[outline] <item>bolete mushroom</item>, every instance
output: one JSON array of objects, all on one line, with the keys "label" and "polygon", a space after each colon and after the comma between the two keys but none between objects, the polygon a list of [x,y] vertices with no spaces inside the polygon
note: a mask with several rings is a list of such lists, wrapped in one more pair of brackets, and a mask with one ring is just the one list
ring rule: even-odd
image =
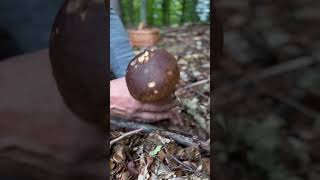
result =
[{"label": "bolete mushroom", "polygon": [[54,77],[57,83],[58,88],[66,104],[72,112],[82,119],[95,124],[103,124],[106,129],[108,116],[107,109],[107,99],[109,95],[105,84],[108,82],[107,67],[107,46],[105,37],[107,32],[106,21],[106,10],[103,0],[65,0],[55,19],[52,29],[50,43],[49,53]]},{"label": "bolete mushroom", "polygon": [[142,102],[159,102],[168,99],[173,93],[180,78],[179,69],[175,57],[164,49],[148,50],[148,49],[134,57],[128,65],[127,72],[125,77],[128,89],[131,95],[136,99]]}]

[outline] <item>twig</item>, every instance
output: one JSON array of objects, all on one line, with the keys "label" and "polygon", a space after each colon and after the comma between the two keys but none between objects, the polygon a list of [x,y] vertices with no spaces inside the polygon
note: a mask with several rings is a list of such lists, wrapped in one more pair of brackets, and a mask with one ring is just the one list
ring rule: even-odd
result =
[{"label": "twig", "polygon": [[114,118],[110,120],[110,125],[114,127],[131,129],[135,129],[139,128],[143,129],[143,131],[148,133],[152,132],[156,132],[165,137],[170,138],[174,140],[178,143],[185,146],[190,146],[199,145],[200,148],[206,152],[210,152],[210,148],[205,141],[194,139],[177,133],[171,132],[167,130],[162,129],[152,125],[143,123],[132,122],[118,118]]},{"label": "twig", "polygon": [[196,86],[203,84],[204,84],[210,81],[210,78],[206,78],[208,79],[201,80],[187,85],[176,90],[177,92],[182,90],[185,89],[186,89]]},{"label": "twig", "polygon": [[171,158],[175,160],[176,162],[184,167],[183,170],[184,170],[194,173],[198,175],[208,175],[202,172],[198,172],[200,171],[196,170],[190,166],[182,162],[177,158],[175,156],[168,152],[167,148],[164,146],[164,150],[165,149],[167,154],[169,154]]},{"label": "twig", "polygon": [[265,69],[259,73],[256,77],[255,77],[252,79],[256,81],[259,80],[283,73],[294,70],[304,67],[308,66],[314,63],[315,61],[314,59],[310,57],[311,58],[301,58],[282,63],[279,64]]},{"label": "twig", "polygon": [[164,150],[165,149],[167,154],[169,154],[171,158],[175,160],[176,162],[186,168],[187,169],[183,169],[190,172],[197,173],[196,170],[193,169],[193,168],[186,164],[182,162],[177,158],[175,156],[168,152],[167,148],[164,146]]},{"label": "twig", "polygon": [[242,78],[235,83],[224,86],[215,90],[215,93],[223,92],[239,86],[246,85],[250,83],[255,83],[264,79],[277,75],[287,72],[291,71],[308,66],[316,62],[317,61],[313,58],[303,58],[295,60],[294,60],[278,64],[264,69],[258,73],[256,73],[250,74]]},{"label": "twig", "polygon": [[137,129],[123,134],[117,138],[114,139],[110,141],[110,146],[111,146],[118,141],[128,136],[130,136],[139,132],[143,130],[142,128],[138,129]]},{"label": "twig", "polygon": [[159,130],[163,130],[163,129],[153,126],[149,124],[142,123],[138,123],[126,120],[125,120],[118,118],[112,117],[112,120],[111,118],[110,123],[111,127],[125,128],[130,129],[138,129],[142,128],[144,132],[150,133],[151,132]]},{"label": "twig", "polygon": [[317,119],[320,118],[320,113],[307,107],[300,103],[295,101],[294,100],[290,98],[279,94],[271,93],[272,92],[265,91],[264,93],[276,99],[289,106],[290,106],[303,113],[307,116],[311,118]]},{"label": "twig", "polygon": [[209,101],[210,99],[210,97],[202,93],[201,92],[194,89],[192,89],[192,91],[201,96],[205,98]]}]

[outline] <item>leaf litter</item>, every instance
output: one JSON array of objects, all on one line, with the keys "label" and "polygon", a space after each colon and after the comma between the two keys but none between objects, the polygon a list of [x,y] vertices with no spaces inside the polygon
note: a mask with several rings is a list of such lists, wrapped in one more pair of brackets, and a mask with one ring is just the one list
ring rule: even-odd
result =
[{"label": "leaf litter", "polygon": [[[182,89],[187,85],[199,82],[210,78],[210,32],[209,25],[200,25],[190,24],[186,26],[165,28],[161,42],[155,46],[149,48],[164,48],[176,56],[181,74],[181,79],[177,87],[178,91],[175,94],[180,103],[182,109],[181,113],[185,122],[184,128],[172,126],[166,122],[160,122],[155,124],[156,126],[182,133],[187,133],[198,138],[205,140],[209,139],[210,135],[210,102],[208,98],[210,95],[210,81],[208,81],[190,88]],[[155,179],[172,180],[189,179],[196,180],[209,179],[210,173],[210,155],[201,153],[199,146],[185,147],[172,140],[162,136],[156,132],[147,134],[145,133],[139,133],[125,138],[117,142],[111,147],[110,168],[111,179],[128,179],[151,180]],[[111,139],[118,137],[125,132],[119,129],[111,131]],[[135,48],[134,51],[136,55],[145,49],[144,48]]]}]

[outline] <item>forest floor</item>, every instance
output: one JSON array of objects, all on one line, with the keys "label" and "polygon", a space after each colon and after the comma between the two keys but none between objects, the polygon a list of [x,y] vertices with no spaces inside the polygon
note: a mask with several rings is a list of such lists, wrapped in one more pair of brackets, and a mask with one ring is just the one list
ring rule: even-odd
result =
[{"label": "forest floor", "polygon": [[[209,136],[210,138],[210,44],[210,25],[190,25],[192,24],[174,28],[167,28],[163,29],[161,41],[153,48],[164,48],[176,56],[181,73],[181,79],[175,94],[179,103],[181,114],[184,120],[184,127],[173,126],[168,122],[161,122],[154,124],[154,127],[167,129],[166,133],[159,131],[155,131],[148,133],[136,133],[121,140],[114,143],[111,148],[111,156],[110,161],[111,177],[114,179],[172,179],[209,179],[210,171]],[[111,132],[111,139],[116,139],[129,130],[116,129]],[[136,126],[146,127],[149,125],[137,124],[129,124],[126,126],[131,126],[131,131]],[[135,48],[135,54],[141,52],[144,48]]]},{"label": "forest floor", "polygon": [[214,68],[214,80],[215,84],[213,108],[214,120],[216,126],[214,147],[215,155],[216,179],[229,180],[233,179],[244,180],[320,180],[320,61],[320,14],[318,9],[320,2],[313,0],[276,1],[260,0],[245,0],[241,1],[227,0],[218,0],[217,4],[224,26],[224,55]]}]

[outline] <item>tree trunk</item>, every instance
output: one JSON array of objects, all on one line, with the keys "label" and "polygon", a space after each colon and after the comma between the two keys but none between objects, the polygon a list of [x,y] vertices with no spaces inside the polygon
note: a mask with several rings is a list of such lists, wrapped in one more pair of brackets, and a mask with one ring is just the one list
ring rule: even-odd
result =
[{"label": "tree trunk", "polygon": [[134,20],[133,5],[133,0],[128,0],[128,23],[129,27],[132,27],[134,23],[133,24]]},{"label": "tree trunk", "polygon": [[183,24],[185,21],[185,15],[186,5],[186,1],[184,0],[182,0],[182,12],[180,20],[180,24]]},{"label": "tree trunk", "polygon": [[192,3],[193,3],[192,8],[192,12],[191,10],[192,16],[191,18],[192,22],[196,22],[198,20],[198,16],[196,11],[197,1],[198,0],[193,0]]},{"label": "tree trunk", "polygon": [[155,25],[154,24],[154,20],[153,17],[154,13],[153,8],[154,0],[150,0],[148,1],[147,2],[147,24],[151,26]]},{"label": "tree trunk", "polygon": [[163,1],[162,6],[162,21],[163,25],[167,25],[165,26],[169,25],[169,20],[170,16],[169,15],[170,11],[169,10],[170,0],[163,0],[162,3]]},{"label": "tree trunk", "polygon": [[143,22],[146,26],[147,24],[147,0],[141,0],[140,13],[140,21]]}]

